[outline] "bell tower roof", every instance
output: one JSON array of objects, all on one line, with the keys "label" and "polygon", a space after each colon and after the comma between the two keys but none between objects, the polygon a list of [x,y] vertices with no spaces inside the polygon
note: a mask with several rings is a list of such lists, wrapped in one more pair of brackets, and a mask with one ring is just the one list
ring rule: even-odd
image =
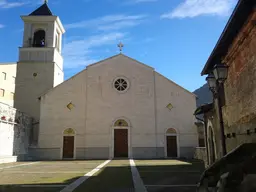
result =
[{"label": "bell tower roof", "polygon": [[47,1],[45,1],[45,3],[30,14],[28,15],[31,16],[51,16],[53,15],[50,9],[47,4]]}]

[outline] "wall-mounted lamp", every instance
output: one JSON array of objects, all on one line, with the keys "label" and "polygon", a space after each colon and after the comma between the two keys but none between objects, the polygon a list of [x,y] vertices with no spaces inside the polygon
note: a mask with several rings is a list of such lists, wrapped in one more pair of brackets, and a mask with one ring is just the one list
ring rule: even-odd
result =
[{"label": "wall-mounted lamp", "polygon": [[224,81],[227,79],[228,71],[228,66],[224,64],[216,64],[213,68],[212,73],[209,73],[207,77],[206,76],[206,80],[209,86],[209,88],[212,92],[215,99],[216,97],[217,101],[217,110],[219,114],[219,124],[221,132],[222,151],[222,156],[226,155],[226,143],[225,138],[224,125],[222,111],[220,104],[221,99],[220,96],[220,85],[223,85]]}]

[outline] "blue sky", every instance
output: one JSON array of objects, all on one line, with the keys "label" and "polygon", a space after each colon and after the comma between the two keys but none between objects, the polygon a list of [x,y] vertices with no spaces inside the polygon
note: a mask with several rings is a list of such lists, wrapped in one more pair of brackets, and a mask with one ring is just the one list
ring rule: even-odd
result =
[{"label": "blue sky", "polygon": [[[205,77],[201,77],[200,73],[203,67],[215,45],[237,1],[238,0],[96,0],[49,0],[48,4],[54,14],[59,16],[66,30],[63,40],[63,51],[65,79],[84,69],[86,65],[90,64],[114,55],[118,53],[117,45],[121,40],[124,45],[123,53],[152,67],[157,71],[187,89],[193,91],[205,83]],[[18,59],[18,47],[21,46],[23,33],[23,23],[19,15],[26,15],[30,13],[42,4],[43,0],[0,0],[0,48],[1,52],[0,57],[0,62],[16,62]]]}]

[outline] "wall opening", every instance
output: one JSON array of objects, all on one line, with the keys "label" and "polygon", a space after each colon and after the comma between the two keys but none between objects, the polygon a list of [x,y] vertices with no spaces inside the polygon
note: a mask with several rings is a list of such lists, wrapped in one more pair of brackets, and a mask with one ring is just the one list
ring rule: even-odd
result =
[{"label": "wall opening", "polygon": [[72,159],[74,158],[75,146],[75,131],[71,128],[67,128],[69,129],[65,129],[63,133],[63,137],[62,158],[65,159]]},{"label": "wall opening", "polygon": [[45,31],[40,29],[41,30],[37,30],[34,34],[33,39],[33,47],[45,47]]},{"label": "wall opening", "polygon": [[171,128],[169,128],[166,132],[166,145],[167,153],[167,157],[176,158],[178,155],[177,137],[177,133],[175,129]]},{"label": "wall opening", "polygon": [[128,123],[123,119],[118,119],[114,124],[114,157],[128,157]]}]

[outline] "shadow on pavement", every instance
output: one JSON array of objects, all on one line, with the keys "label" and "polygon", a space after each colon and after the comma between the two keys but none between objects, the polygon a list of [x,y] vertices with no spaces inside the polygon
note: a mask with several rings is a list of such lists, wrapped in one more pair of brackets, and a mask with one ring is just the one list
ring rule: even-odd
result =
[{"label": "shadow on pavement", "polygon": [[[195,186],[199,180],[201,174],[204,170],[204,166],[202,162],[196,161],[179,161],[184,164],[173,164],[165,165],[171,161],[167,160],[159,160],[160,164],[156,163],[151,164],[155,160],[135,160],[136,166],[145,185],[148,191],[149,192],[165,192],[169,191],[176,192],[195,192],[196,190]],[[100,170],[93,176],[89,178],[83,183],[74,190],[74,192],[131,192],[135,191],[134,188],[131,170],[128,160],[127,159],[125,164],[123,160],[114,160],[113,163],[111,162],[105,167]],[[80,177],[75,177],[64,181],[65,182],[60,183],[41,183],[42,186],[38,187],[34,187],[35,184],[17,185],[0,185],[0,192],[54,192],[59,191],[65,187],[63,186],[58,187],[56,186],[52,187],[51,185],[68,185]]]},{"label": "shadow on pavement", "polygon": [[[34,184],[36,183],[30,184],[25,184],[23,185],[19,184],[15,185],[17,184],[9,185],[0,185],[0,192],[57,192],[57,191],[59,192],[64,186],[55,187],[58,185],[67,185],[78,179],[80,177],[75,177],[64,181],[63,183],[46,183]],[[40,185],[40,187],[35,186],[37,185]],[[52,186],[52,185],[57,185],[53,187]]]}]

